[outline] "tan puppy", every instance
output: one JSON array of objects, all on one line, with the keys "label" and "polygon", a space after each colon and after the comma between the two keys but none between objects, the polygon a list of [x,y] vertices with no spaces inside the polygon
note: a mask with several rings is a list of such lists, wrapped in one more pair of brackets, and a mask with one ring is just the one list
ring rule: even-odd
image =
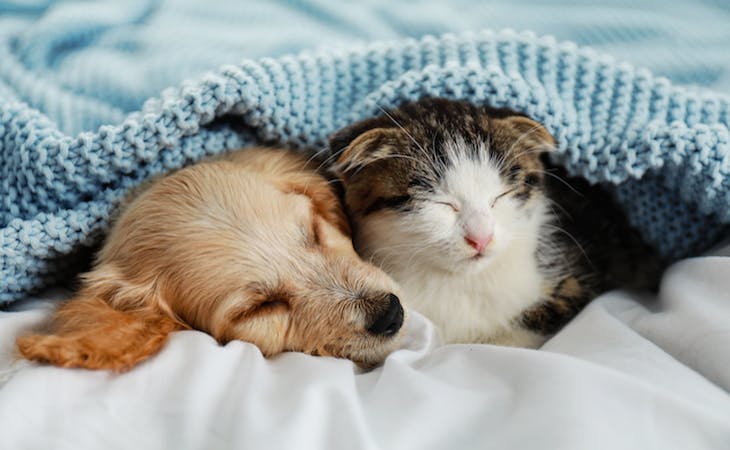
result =
[{"label": "tan puppy", "polygon": [[17,342],[21,354],[29,359],[67,367],[125,370],[159,351],[171,331],[193,328],[207,332],[222,343],[236,339],[255,343],[267,357],[287,350],[349,358],[363,365],[377,365],[393,348],[404,318],[394,282],[380,270],[360,260],[352,246],[347,219],[330,184],[304,156],[289,151],[257,148],[240,151],[219,159],[200,163],[158,180],[129,203],[114,226],[93,270],[84,276],[82,289],[57,311],[47,333],[20,337]]}]

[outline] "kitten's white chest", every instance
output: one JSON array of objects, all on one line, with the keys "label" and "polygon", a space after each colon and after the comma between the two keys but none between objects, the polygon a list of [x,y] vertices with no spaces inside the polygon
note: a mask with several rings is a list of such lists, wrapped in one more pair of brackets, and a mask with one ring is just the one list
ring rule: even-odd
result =
[{"label": "kitten's white chest", "polygon": [[428,270],[403,270],[393,274],[403,289],[403,300],[410,307],[426,315],[440,328],[447,343],[475,342],[534,347],[542,343],[543,339],[516,326],[514,320],[526,309],[540,299],[544,278],[538,269],[533,250],[521,246],[503,254],[481,271],[468,275]]}]

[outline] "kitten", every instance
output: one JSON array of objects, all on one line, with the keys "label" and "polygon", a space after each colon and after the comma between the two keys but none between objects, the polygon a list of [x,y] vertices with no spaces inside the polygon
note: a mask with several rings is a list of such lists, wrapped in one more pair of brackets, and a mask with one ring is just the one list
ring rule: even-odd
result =
[{"label": "kitten", "polygon": [[579,179],[569,179],[561,169],[547,168],[545,154],[555,147],[555,140],[544,127],[521,114],[509,110],[475,106],[466,102],[441,99],[423,99],[345,128],[331,137],[330,147],[338,159],[332,168],[342,182],[346,204],[353,224],[357,251],[385,270],[402,286],[404,303],[430,318],[441,330],[446,342],[492,343],[536,348],[578,313],[596,295],[615,286],[646,288],[655,285],[662,265],[627,222],[610,197],[599,188]]}]

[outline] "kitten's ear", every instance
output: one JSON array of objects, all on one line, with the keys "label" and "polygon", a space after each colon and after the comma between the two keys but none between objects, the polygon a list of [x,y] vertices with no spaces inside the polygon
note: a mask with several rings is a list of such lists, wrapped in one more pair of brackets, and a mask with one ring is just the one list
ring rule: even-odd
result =
[{"label": "kitten's ear", "polygon": [[338,155],[347,149],[354,140],[366,132],[371,130],[378,129],[396,128],[397,126],[394,122],[387,117],[383,116],[380,116],[366,119],[341,129],[330,136],[329,141],[329,148],[332,153]]},{"label": "kitten's ear", "polygon": [[348,178],[351,173],[364,166],[389,155],[395,146],[403,138],[403,131],[391,120],[387,117],[378,117],[362,121],[341,130],[330,137],[330,150],[337,158],[333,168],[334,174],[343,179]]},{"label": "kitten's ear", "polygon": [[556,149],[557,143],[555,139],[543,125],[523,115],[517,114],[499,119],[507,125],[516,130],[519,135],[519,139],[526,145],[531,145],[537,147],[543,147],[544,151],[550,151]]},{"label": "kitten's ear", "polygon": [[353,140],[339,155],[333,168],[336,174],[343,179],[349,178],[352,173],[378,160],[391,155],[403,135],[401,129],[391,128],[376,128],[365,132]]}]

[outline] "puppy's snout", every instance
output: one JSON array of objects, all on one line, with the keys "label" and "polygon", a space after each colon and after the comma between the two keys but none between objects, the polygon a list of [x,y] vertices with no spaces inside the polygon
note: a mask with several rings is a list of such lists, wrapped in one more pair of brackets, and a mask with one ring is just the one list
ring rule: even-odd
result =
[{"label": "puppy's snout", "polygon": [[404,316],[404,311],[398,298],[395,294],[391,293],[387,295],[388,307],[377,316],[373,322],[367,329],[371,334],[385,336],[390,336],[394,335],[399,331],[403,324]]}]

